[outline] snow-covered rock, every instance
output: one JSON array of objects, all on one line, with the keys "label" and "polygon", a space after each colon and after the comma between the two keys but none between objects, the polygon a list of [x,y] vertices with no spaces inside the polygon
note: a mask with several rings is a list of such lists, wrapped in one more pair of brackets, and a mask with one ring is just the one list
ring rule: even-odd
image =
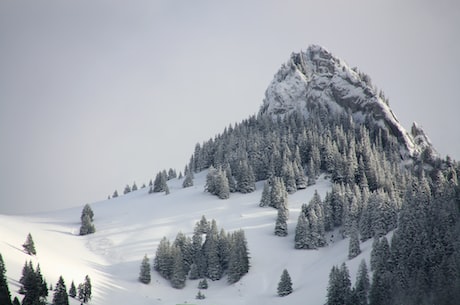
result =
[{"label": "snow-covered rock", "polygon": [[273,116],[284,115],[293,111],[300,111],[307,116],[312,105],[320,105],[327,108],[329,112],[335,112],[342,111],[351,113],[355,122],[362,123],[366,121],[370,121],[387,130],[391,134],[397,137],[402,147],[401,153],[403,157],[409,156],[413,157],[418,155],[428,148],[435,152],[428,138],[420,127],[415,128],[416,132],[408,133],[400,123],[388,104],[383,94],[376,89],[371,82],[370,77],[354,68],[350,68],[344,61],[335,57],[328,51],[322,47],[313,44],[305,51],[298,53],[292,53],[290,58],[278,71],[269,85],[265,93],[265,98],[259,113]]}]

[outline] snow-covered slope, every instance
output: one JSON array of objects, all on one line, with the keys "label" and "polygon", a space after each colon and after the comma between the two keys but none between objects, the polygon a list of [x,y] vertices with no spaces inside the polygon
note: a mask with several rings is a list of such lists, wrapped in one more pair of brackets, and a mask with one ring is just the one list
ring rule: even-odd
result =
[{"label": "snow-covered slope", "polygon": [[[337,233],[328,246],[317,250],[295,250],[293,234],[302,203],[309,203],[316,188],[323,198],[332,185],[322,176],[315,185],[289,196],[289,236],[280,238],[273,234],[277,210],[270,208],[259,208],[258,203],[261,196],[262,182],[257,183],[257,191],[250,194],[232,194],[229,200],[222,200],[203,192],[206,172],[195,175],[195,186],[182,190],[181,180],[174,179],[169,181],[170,194],[150,194],[144,189],[113,199],[92,204],[97,232],[87,236],[78,236],[80,208],[30,216],[0,216],[0,252],[5,260],[10,288],[17,295],[18,283],[25,260],[33,259],[34,264],[40,263],[41,270],[48,282],[54,285],[61,274],[69,287],[72,280],[77,284],[83,281],[86,274],[90,276],[93,286],[93,298],[90,304],[104,305],[123,304],[139,305],[154,304],[177,304],[181,303],[196,304],[295,304],[306,303],[316,305],[324,304],[329,272],[332,266],[345,262],[350,269],[353,281],[361,258],[368,260],[371,245],[369,241],[361,244],[362,254],[353,260],[347,260],[348,239],[341,239]],[[229,286],[225,278],[215,282],[209,281],[209,289],[204,292],[206,299],[196,300],[198,281],[187,280],[185,289],[176,290],[156,273],[152,271],[152,282],[147,286],[137,281],[140,263],[145,253],[153,260],[158,243],[163,236],[173,239],[179,231],[191,236],[195,222],[203,216],[216,220],[219,227],[229,231],[241,228],[245,230],[251,258],[251,271],[235,284]],[[293,281],[294,293],[282,298],[276,295],[277,284],[284,268],[288,269]],[[29,232],[33,235],[37,251],[37,257],[31,257],[22,252],[21,246]],[[80,304],[73,300],[70,304]]]},{"label": "snow-covered slope", "polygon": [[[419,126],[415,134],[413,128],[409,134],[401,125],[389,106],[388,102],[382,93],[378,92],[371,82],[370,77],[350,67],[343,61],[335,57],[323,47],[312,45],[305,51],[292,54],[288,62],[283,65],[275,75],[265,93],[265,98],[259,113],[271,115],[282,115],[295,111],[300,111],[307,115],[312,105],[320,105],[326,107],[329,111],[351,113],[355,121],[362,123],[367,119],[381,127],[387,129],[389,133],[397,137],[402,145],[402,156],[417,156],[429,147],[432,153],[436,153],[430,142]],[[424,136],[419,138],[420,131]]]}]

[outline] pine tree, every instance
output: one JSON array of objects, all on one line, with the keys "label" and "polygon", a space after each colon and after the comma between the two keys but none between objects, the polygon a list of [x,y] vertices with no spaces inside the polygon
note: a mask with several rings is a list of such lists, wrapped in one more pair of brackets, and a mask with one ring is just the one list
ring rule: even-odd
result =
[{"label": "pine tree", "polygon": [[151,282],[150,265],[149,259],[148,258],[146,253],[141,263],[140,269],[139,280],[141,283],[148,284]]},{"label": "pine tree", "polygon": [[200,292],[202,291],[199,290],[196,296],[196,299],[201,299],[199,300],[204,299],[205,299],[205,295]]},{"label": "pine tree", "polygon": [[153,265],[154,270],[158,272],[162,277],[166,279],[170,279],[172,274],[173,264],[173,259],[171,251],[172,251],[169,240],[163,237],[158,246],[154,260],[154,267]]},{"label": "pine tree", "polygon": [[82,212],[81,216],[81,220],[80,235],[85,235],[95,233],[95,227],[93,223],[94,215],[94,213],[91,208],[89,204],[86,204],[83,209]]},{"label": "pine tree", "polygon": [[185,176],[185,178],[182,185],[184,189],[185,188],[193,186],[193,175],[191,171],[188,171]]},{"label": "pine tree", "polygon": [[269,183],[267,180],[264,184],[263,190],[262,192],[261,199],[259,205],[261,207],[270,206],[270,188]]},{"label": "pine tree", "polygon": [[351,295],[351,284],[348,269],[344,263],[343,263],[341,267],[333,266],[330,273],[329,278],[329,282],[327,292],[327,301],[326,305],[350,305]]},{"label": "pine tree", "polygon": [[198,284],[198,289],[208,289],[208,283],[206,279],[202,279],[204,280],[200,280]]},{"label": "pine tree", "polygon": [[365,260],[363,259],[360,264],[358,269],[356,283],[355,282],[355,287],[356,305],[367,305],[368,303],[368,299],[370,288],[370,283],[369,279],[367,266]]},{"label": "pine tree", "polygon": [[60,276],[55,288],[54,292],[53,301],[52,305],[69,305],[69,301],[64,280],[61,275]]},{"label": "pine tree", "polygon": [[285,269],[284,269],[281,276],[280,281],[279,280],[277,291],[278,295],[282,297],[287,295],[291,294],[293,290],[292,287],[292,283],[291,278],[287,270]]},{"label": "pine tree", "polygon": [[112,198],[116,198],[120,195],[118,195],[118,191],[116,190],[115,190],[112,196]]},{"label": "pine tree", "polygon": [[283,237],[288,235],[288,230],[287,223],[289,211],[285,205],[284,201],[278,208],[277,218],[276,220],[275,229],[274,231],[275,235]]},{"label": "pine tree", "polygon": [[25,252],[29,255],[36,255],[36,251],[33,239],[32,240],[32,235],[29,233],[27,236],[25,243],[23,244],[23,248]]},{"label": "pine tree", "polygon": [[124,189],[123,194],[125,195],[131,192],[131,187],[128,185],[126,185]]},{"label": "pine tree", "polygon": [[184,264],[182,255],[179,247],[173,246],[171,252],[173,266],[172,264],[171,281],[172,288],[181,289],[186,286],[185,285],[186,277],[186,273],[184,269]]},{"label": "pine tree", "polygon": [[0,255],[0,304],[10,305],[11,303],[11,295],[9,290],[7,281],[6,276],[6,267],[1,254]]},{"label": "pine tree", "polygon": [[84,235],[91,234],[95,232],[95,227],[93,223],[91,222],[90,217],[89,215],[85,215],[82,220],[81,226],[80,229],[80,235]]},{"label": "pine tree", "polygon": [[295,246],[294,244],[295,249],[308,249],[307,235],[308,225],[305,215],[302,211],[299,215],[295,231]]},{"label": "pine tree", "polygon": [[357,256],[361,253],[358,230],[356,226],[353,226],[352,230],[350,233],[349,245],[348,252],[348,258],[351,259],[355,258]]},{"label": "pine tree", "polygon": [[26,262],[22,271],[22,276],[20,280],[21,286],[20,293],[25,295],[22,302],[23,305],[40,305],[45,304],[48,293],[48,287],[41,274],[39,265],[37,266],[37,270],[35,271],[32,265],[32,262]]},{"label": "pine tree", "polygon": [[86,274],[84,283],[79,284],[78,289],[78,297],[81,302],[86,303],[91,299],[92,292],[92,288],[91,281],[88,275],[87,276]]},{"label": "pine tree", "polygon": [[75,298],[77,296],[77,292],[76,287],[74,283],[74,281],[72,281],[70,287],[68,295],[73,298]]},{"label": "pine tree", "polygon": [[133,192],[138,190],[138,188],[135,182],[134,181],[132,188],[131,186],[131,191],[133,191]]}]

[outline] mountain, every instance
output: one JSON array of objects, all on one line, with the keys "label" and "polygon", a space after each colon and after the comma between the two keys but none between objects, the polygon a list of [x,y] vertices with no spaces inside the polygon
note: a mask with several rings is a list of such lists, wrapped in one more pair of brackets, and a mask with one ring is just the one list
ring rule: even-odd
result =
[{"label": "mountain", "polygon": [[269,85],[265,93],[265,98],[259,113],[274,116],[284,115],[294,112],[300,112],[307,116],[313,106],[325,107],[329,112],[335,113],[340,112],[350,113],[356,123],[370,122],[381,127],[399,139],[402,149],[401,153],[403,157],[419,155],[428,149],[433,156],[437,154],[430,141],[421,128],[415,124],[410,133],[405,130],[391,109],[382,91],[378,91],[371,81],[370,77],[363,73],[359,72],[357,68],[351,68],[343,61],[335,57],[322,46],[312,45],[307,50],[292,54],[289,60],[278,71]]},{"label": "mountain", "polygon": [[[321,47],[311,46],[304,52],[294,53],[275,75],[266,92],[265,98],[258,114],[228,128],[208,141],[197,144],[184,173],[189,180],[169,176],[166,171],[160,172],[150,189],[142,188],[111,199],[93,203],[95,233],[79,237],[81,208],[24,216],[0,216],[0,250],[6,265],[8,282],[13,295],[19,295],[21,272],[25,262],[31,260],[35,267],[38,263],[48,284],[56,283],[61,274],[69,288],[71,280],[78,285],[88,274],[92,280],[93,298],[89,304],[222,304],[326,304],[332,304],[334,287],[338,284],[335,297],[345,299],[336,304],[351,304],[360,296],[363,304],[377,304],[458,304],[460,297],[460,164],[452,160],[439,158],[423,130],[416,123],[408,133],[397,120],[383,94],[375,89],[368,76],[348,66]],[[138,280],[141,263],[146,254],[152,264],[160,244],[165,244],[166,262],[163,271],[173,269],[184,272],[186,264],[201,262],[204,271],[211,263],[225,265],[224,244],[207,230],[197,232],[195,225],[204,216],[228,232],[244,230],[250,257],[250,270],[238,281],[229,285],[225,272],[222,279],[208,282],[209,288],[200,292],[207,297],[197,301],[199,280],[187,280],[183,289],[176,289],[158,272],[152,271],[152,281],[146,285]],[[372,286],[360,294],[352,290],[362,259],[371,269]],[[284,269],[289,272],[294,292],[284,297],[277,296],[277,286]],[[28,255],[20,248],[29,232],[33,236],[37,252],[35,256]],[[192,236],[195,257],[187,256]],[[178,242],[174,240],[181,231],[186,237]],[[81,303],[72,298],[71,305]],[[280,234],[275,236],[275,226]]]}]

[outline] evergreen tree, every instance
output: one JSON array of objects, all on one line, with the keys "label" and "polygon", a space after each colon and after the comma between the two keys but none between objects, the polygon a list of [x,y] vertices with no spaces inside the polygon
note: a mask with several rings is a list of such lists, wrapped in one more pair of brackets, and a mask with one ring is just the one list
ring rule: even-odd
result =
[{"label": "evergreen tree", "polygon": [[277,219],[276,220],[275,229],[274,231],[275,235],[283,237],[288,235],[288,230],[287,223],[289,211],[284,202],[278,207]]},{"label": "evergreen tree", "polygon": [[189,278],[189,279],[193,280],[198,279],[200,278],[197,265],[194,263],[192,263],[190,267]]},{"label": "evergreen tree", "polygon": [[188,171],[185,176],[185,178],[182,185],[184,189],[185,188],[193,186],[193,175],[191,171]]},{"label": "evergreen tree", "polygon": [[234,232],[231,237],[231,248],[229,261],[228,274],[228,280],[230,284],[237,282],[245,274],[249,271],[249,254],[247,246],[247,242],[243,230],[239,230]]},{"label": "evergreen tree", "polygon": [[60,276],[55,288],[54,292],[53,301],[52,305],[69,305],[69,301],[64,279]]},{"label": "evergreen tree", "polygon": [[167,175],[165,171],[162,171],[157,174],[153,183],[153,192],[162,192],[166,191],[167,183]]},{"label": "evergreen tree", "polygon": [[82,220],[81,226],[80,229],[80,235],[84,235],[91,234],[95,232],[95,227],[93,223],[91,221],[89,215],[85,215]]},{"label": "evergreen tree", "polygon": [[208,284],[206,279],[202,279],[204,280],[200,280],[198,284],[198,289],[208,289]]},{"label": "evergreen tree", "polygon": [[25,243],[23,244],[23,248],[25,252],[29,255],[36,255],[36,251],[33,239],[32,240],[32,235],[29,233],[27,236]]},{"label": "evergreen tree", "polygon": [[327,293],[327,301],[326,305],[352,305],[350,301],[351,299],[351,284],[348,270],[345,264],[341,264],[343,265],[339,268],[337,266],[333,266],[329,276],[329,281]]},{"label": "evergreen tree", "polygon": [[158,272],[162,277],[166,279],[170,279],[172,274],[173,264],[174,263],[171,251],[172,250],[170,244],[169,240],[163,237],[158,246],[154,260],[154,267],[153,265],[154,270]]},{"label": "evergreen tree", "polygon": [[358,230],[356,226],[353,226],[352,230],[350,234],[348,253],[348,258],[351,259],[355,258],[357,256],[361,253],[360,247],[359,236]]},{"label": "evergreen tree", "polygon": [[201,299],[199,300],[204,299],[205,299],[205,295],[200,292],[202,291],[199,290],[196,296],[196,299]]},{"label": "evergreen tree", "polygon": [[289,274],[287,270],[285,269],[284,269],[281,276],[280,281],[279,280],[277,291],[278,295],[283,297],[284,296],[291,294],[293,290],[292,287],[292,282]]},{"label": "evergreen tree", "polygon": [[85,235],[95,233],[95,227],[93,223],[94,215],[94,213],[91,208],[89,204],[86,204],[83,209],[82,212],[80,219],[81,219],[80,235]]},{"label": "evergreen tree", "polygon": [[22,276],[20,280],[21,285],[20,291],[24,296],[22,303],[24,305],[41,305],[46,303],[46,298],[48,294],[48,288],[41,274],[39,265],[37,266],[37,270],[35,271],[32,265],[32,262],[26,262],[22,271]]},{"label": "evergreen tree", "polygon": [[119,196],[117,190],[115,190],[112,196],[112,198],[117,198]]},{"label": "evergreen tree", "polygon": [[151,282],[150,265],[149,259],[148,258],[146,254],[145,255],[141,263],[140,269],[139,280],[141,283],[148,284]]},{"label": "evergreen tree", "polygon": [[135,182],[134,182],[131,188],[131,192],[132,190],[133,192],[138,190],[138,188]]},{"label": "evergreen tree", "polygon": [[302,211],[299,215],[295,231],[295,236],[294,241],[295,239],[295,246],[294,244],[295,249],[308,249],[308,245],[307,236],[308,225],[307,220],[304,213]]},{"label": "evergreen tree", "polygon": [[270,206],[270,200],[271,202],[270,193],[270,188],[269,183],[267,180],[264,184],[264,185],[261,198],[259,205],[261,207]]},{"label": "evergreen tree", "polygon": [[91,299],[92,292],[92,288],[91,281],[88,275],[87,276],[86,274],[84,283],[79,284],[78,289],[78,297],[81,302],[86,303]]},{"label": "evergreen tree", "polygon": [[363,259],[360,264],[358,269],[356,282],[355,285],[355,292],[356,300],[355,304],[358,305],[367,305],[368,303],[368,297],[370,289],[370,283],[368,273],[367,265],[364,259]]},{"label": "evergreen tree", "polygon": [[124,189],[123,194],[125,195],[131,192],[131,187],[127,184]]},{"label": "evergreen tree", "polygon": [[70,287],[68,295],[73,298],[75,298],[77,296],[77,292],[76,287],[74,283],[74,281],[72,281]]},{"label": "evergreen tree", "polygon": [[87,215],[92,223],[93,220],[94,222],[94,213],[89,204],[85,204],[85,205],[82,211],[80,219],[83,220],[83,218]]},{"label": "evergreen tree", "polygon": [[6,267],[1,254],[0,255],[0,304],[11,305],[11,295],[9,290],[7,281],[6,276]]},{"label": "evergreen tree", "polygon": [[172,261],[171,283],[172,287],[177,289],[181,289],[185,287],[186,275],[182,254],[179,247],[173,246],[171,251]]}]

